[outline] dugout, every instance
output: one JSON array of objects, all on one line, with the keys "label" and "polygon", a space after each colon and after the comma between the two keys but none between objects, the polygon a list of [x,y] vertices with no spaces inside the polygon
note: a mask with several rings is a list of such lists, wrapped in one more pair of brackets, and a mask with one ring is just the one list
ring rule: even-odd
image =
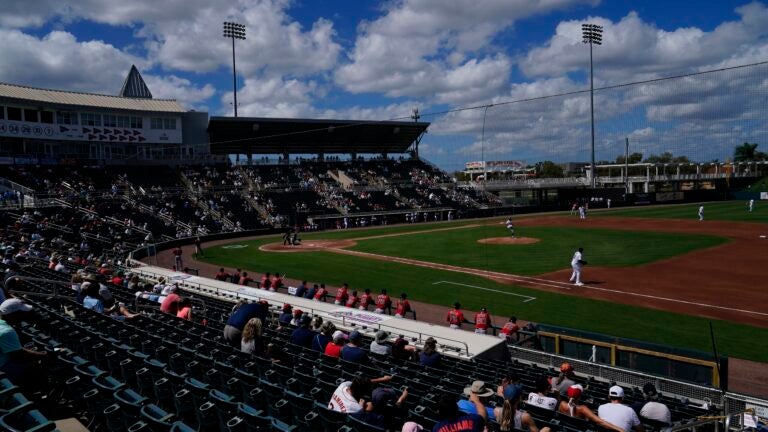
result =
[{"label": "dugout", "polygon": [[638,371],[659,376],[715,387],[727,390],[728,362],[727,357],[721,357],[719,366],[712,353],[683,349],[660,344],[655,344],[636,340],[548,325],[540,325],[537,337],[541,350],[550,353]]}]

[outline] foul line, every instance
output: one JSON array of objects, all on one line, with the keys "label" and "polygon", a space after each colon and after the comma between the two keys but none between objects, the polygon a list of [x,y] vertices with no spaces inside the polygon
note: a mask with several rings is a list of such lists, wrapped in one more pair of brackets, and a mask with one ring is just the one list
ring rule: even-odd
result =
[{"label": "foul line", "polygon": [[442,284],[449,284],[467,287],[498,293],[506,295],[521,297],[527,299],[522,302],[526,303],[537,299],[534,297],[513,293],[505,291],[476,286],[467,284],[453,282],[451,281],[439,281],[433,283],[433,285]]}]

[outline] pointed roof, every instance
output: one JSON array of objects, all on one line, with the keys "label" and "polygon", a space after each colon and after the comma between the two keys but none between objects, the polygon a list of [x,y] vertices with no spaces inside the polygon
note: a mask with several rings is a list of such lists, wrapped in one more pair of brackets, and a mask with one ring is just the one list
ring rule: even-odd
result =
[{"label": "pointed roof", "polygon": [[133,64],[122,86],[119,96],[131,98],[139,98],[152,99],[152,95],[138,70]]}]

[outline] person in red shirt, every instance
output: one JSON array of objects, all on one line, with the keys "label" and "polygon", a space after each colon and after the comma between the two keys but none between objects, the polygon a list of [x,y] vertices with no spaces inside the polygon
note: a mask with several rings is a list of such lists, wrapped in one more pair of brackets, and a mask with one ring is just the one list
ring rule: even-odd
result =
[{"label": "person in red shirt", "polygon": [[346,338],[344,333],[340,330],[336,330],[332,336],[332,342],[327,344],[325,348],[324,355],[335,358],[340,358],[342,349]]},{"label": "person in red shirt", "polygon": [[253,279],[249,277],[247,272],[242,272],[242,274],[239,281],[239,285],[249,286],[248,285],[249,283],[253,281]]},{"label": "person in red shirt", "polygon": [[349,296],[348,291],[348,284],[344,283],[341,288],[337,291],[334,302],[335,305],[344,305]]},{"label": "person in red shirt", "polygon": [[347,307],[353,308],[357,307],[357,304],[359,301],[358,293],[355,289],[347,299],[345,305]]},{"label": "person in red shirt", "polygon": [[283,284],[283,280],[279,273],[280,272],[276,272],[272,278],[271,281],[271,285],[269,288],[270,291],[274,292],[278,290],[282,285]]},{"label": "person in red shirt", "polygon": [[313,300],[317,301],[321,301],[325,302],[328,294],[328,290],[326,288],[324,283],[321,283],[319,288],[314,297]]},{"label": "person in red shirt", "polygon": [[397,302],[396,307],[395,316],[400,318],[404,318],[405,314],[412,311],[411,306],[407,298],[407,293],[401,293],[400,298]]},{"label": "person in red shirt", "polygon": [[449,327],[453,329],[460,329],[462,324],[466,321],[462,311],[460,310],[461,306],[459,302],[455,302],[452,309],[448,312],[447,317],[447,322],[449,323]]},{"label": "person in red shirt", "polygon": [[516,322],[517,318],[513,315],[509,320],[502,328],[499,333],[499,337],[508,339],[512,337],[517,335],[517,333],[520,329]]},{"label": "person in red shirt", "polygon": [[124,277],[124,271],[120,271],[112,278],[111,283],[117,286],[123,286],[124,280],[123,275]]},{"label": "person in red shirt", "polygon": [[229,280],[231,276],[223,269],[225,268],[220,268],[218,273],[215,275],[215,279],[219,281],[225,281]]},{"label": "person in red shirt", "polygon": [[372,304],[373,302],[373,298],[370,292],[370,289],[365,289],[364,293],[361,297],[360,300],[359,309],[362,310],[368,310],[368,306]]},{"label": "person in red shirt", "polygon": [[387,293],[386,289],[382,289],[380,294],[376,298],[376,302],[375,313],[379,313],[379,314],[387,312],[387,313],[391,314],[391,308],[392,302],[390,297]]},{"label": "person in red shirt", "polygon": [[271,286],[271,277],[269,271],[262,276],[259,287],[263,289],[269,289]]},{"label": "person in red shirt", "polygon": [[492,326],[490,314],[487,312],[487,308],[483,307],[480,312],[476,313],[474,318],[475,324],[475,333],[482,334],[486,334],[488,328]]}]

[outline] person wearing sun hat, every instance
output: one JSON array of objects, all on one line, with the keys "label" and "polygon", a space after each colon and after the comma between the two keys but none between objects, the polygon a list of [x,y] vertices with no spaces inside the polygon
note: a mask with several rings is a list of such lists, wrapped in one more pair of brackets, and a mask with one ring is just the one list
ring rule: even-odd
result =
[{"label": "person wearing sun hat", "polygon": [[608,396],[609,402],[599,406],[598,411],[599,418],[615,425],[625,432],[632,430],[639,432],[644,432],[644,428],[634,410],[630,407],[623,404],[624,392],[623,388],[617,385],[610,387]]},{"label": "person wearing sun hat", "polygon": [[558,412],[565,415],[586,420],[591,422],[596,425],[600,426],[604,430],[608,430],[622,432],[622,429],[609,422],[598,417],[588,406],[578,404],[584,389],[581,385],[576,384],[569,387],[566,393],[568,400],[563,400],[559,403]]},{"label": "person wearing sun hat", "polygon": [[381,357],[389,357],[392,352],[392,348],[391,344],[387,343],[390,336],[390,333],[383,330],[380,330],[376,332],[374,341],[370,345],[369,350],[371,354]]},{"label": "person wearing sun hat", "polygon": [[[487,399],[495,393],[491,387],[486,385],[484,381],[476,380],[469,386],[464,388],[464,394],[467,396],[476,395],[480,400],[483,405],[486,405]],[[460,399],[457,404],[458,408],[462,411],[471,414],[478,414],[475,405],[471,400],[465,399]],[[494,413],[493,408],[486,407],[487,418],[490,420],[494,420]]]}]

